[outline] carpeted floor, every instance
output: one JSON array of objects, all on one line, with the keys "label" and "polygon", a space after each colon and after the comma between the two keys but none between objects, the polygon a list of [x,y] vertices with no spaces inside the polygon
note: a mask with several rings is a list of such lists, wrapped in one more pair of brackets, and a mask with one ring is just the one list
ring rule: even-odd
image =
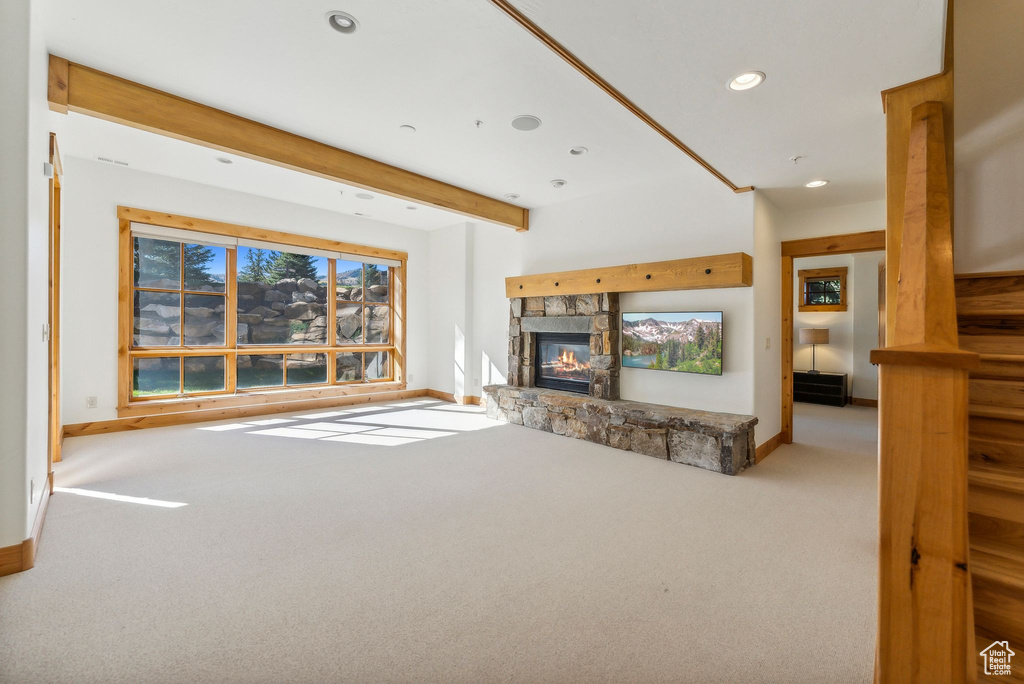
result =
[{"label": "carpeted floor", "polygon": [[[474,408],[427,401],[70,439],[55,479],[60,491],[52,498],[35,570],[0,579],[0,682],[869,682],[872,674],[875,609],[876,513],[875,410],[797,405],[797,444],[781,448],[753,469],[735,478],[489,420]],[[75,489],[120,496],[98,499]]]}]

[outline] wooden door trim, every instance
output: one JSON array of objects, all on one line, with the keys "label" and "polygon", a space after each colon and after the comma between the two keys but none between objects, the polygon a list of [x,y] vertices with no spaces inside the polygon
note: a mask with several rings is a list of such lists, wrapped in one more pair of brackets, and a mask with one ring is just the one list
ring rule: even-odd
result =
[{"label": "wooden door trim", "polygon": [[53,475],[53,463],[61,461],[62,435],[60,405],[61,398],[60,381],[61,262],[62,164],[55,132],[49,135],[49,159],[53,169],[53,175],[49,183],[49,189],[48,290],[48,382],[49,396],[48,419],[48,479],[52,490]]},{"label": "wooden door trim", "polygon": [[874,251],[884,251],[886,247],[886,231],[880,230],[786,241],[781,241],[781,348],[782,365],[781,372],[781,440],[785,445],[793,442],[793,391],[792,382],[794,366],[793,341],[794,301],[793,258],[860,253]]}]

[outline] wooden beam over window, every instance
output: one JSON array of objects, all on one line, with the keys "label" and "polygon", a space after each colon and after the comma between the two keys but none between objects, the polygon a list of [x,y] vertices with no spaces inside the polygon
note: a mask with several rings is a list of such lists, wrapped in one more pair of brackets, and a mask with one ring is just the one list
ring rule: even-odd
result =
[{"label": "wooden beam over window", "polygon": [[526,209],[251,120],[50,55],[48,97],[51,109],[64,113],[70,111],[84,114],[347,184],[524,231],[528,229],[529,213]]}]

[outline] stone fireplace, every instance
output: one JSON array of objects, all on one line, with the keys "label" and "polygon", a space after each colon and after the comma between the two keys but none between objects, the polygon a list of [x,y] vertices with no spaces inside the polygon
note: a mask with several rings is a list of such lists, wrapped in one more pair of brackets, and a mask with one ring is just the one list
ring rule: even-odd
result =
[{"label": "stone fireplace", "polygon": [[754,430],[757,420],[754,416],[719,413],[619,400],[619,304],[617,292],[597,294],[510,298],[508,384],[483,387],[488,417],[532,428],[731,475],[735,475],[755,463]]},{"label": "stone fireplace", "polygon": [[594,294],[515,298],[510,300],[508,384],[514,387],[537,387],[575,392],[597,398],[614,400],[619,398],[618,327],[618,293]]}]

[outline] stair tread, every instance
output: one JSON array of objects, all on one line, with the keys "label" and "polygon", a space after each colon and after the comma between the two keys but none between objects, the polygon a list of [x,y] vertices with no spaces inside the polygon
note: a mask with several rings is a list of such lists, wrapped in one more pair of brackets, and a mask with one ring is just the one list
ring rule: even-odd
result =
[{"label": "stair tread", "polygon": [[[1002,545],[998,553],[991,553],[987,550],[980,550],[980,544],[972,543],[970,555],[970,564],[972,575],[977,579],[997,582],[1003,585],[1011,587],[1015,590],[1024,592],[1024,550],[1007,545]],[[1015,553],[1017,557],[1010,557]]]},{"label": "stair tread", "polygon": [[958,302],[957,313],[957,318],[1011,318],[1024,317],[1024,308],[974,307],[964,307]]},{"label": "stair tread", "polygon": [[1020,408],[970,403],[969,408],[969,414],[974,417],[991,418],[1024,422],[1024,408]]},{"label": "stair tread", "polygon": [[1024,355],[1020,354],[994,353],[980,353],[979,356],[980,360],[985,361],[994,361],[1016,363],[1024,364]]},{"label": "stair tread", "polygon": [[1024,473],[1016,469],[978,465],[971,468],[968,473],[968,480],[970,485],[994,488],[1017,493],[1024,494]]}]

